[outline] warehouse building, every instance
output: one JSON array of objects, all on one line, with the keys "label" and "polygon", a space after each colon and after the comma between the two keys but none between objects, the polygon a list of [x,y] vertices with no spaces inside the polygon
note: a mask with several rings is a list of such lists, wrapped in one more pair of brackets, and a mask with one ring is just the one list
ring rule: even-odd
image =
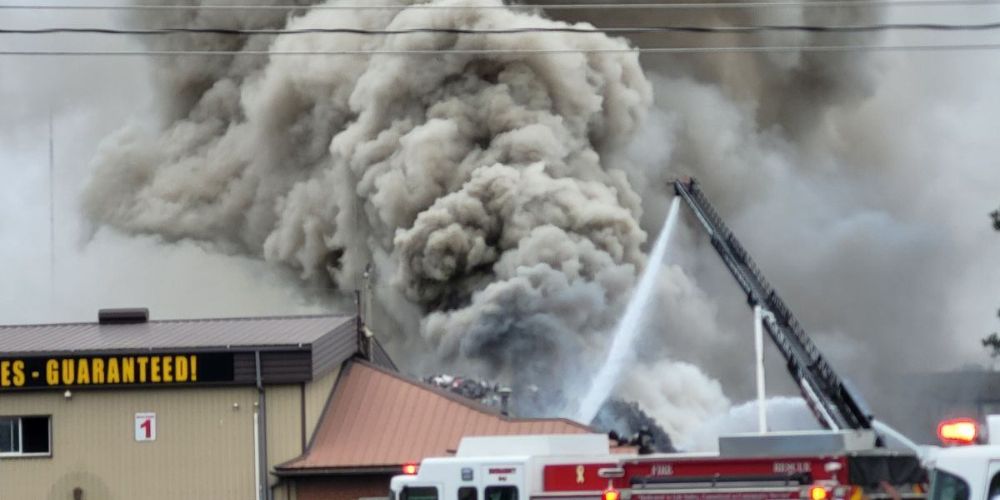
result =
[{"label": "warehouse building", "polygon": [[0,326],[0,500],[52,499],[287,499],[289,490],[273,472],[275,466],[300,456],[306,451],[345,361],[360,357],[386,370],[396,369],[375,339],[363,334],[356,316],[313,316],[171,321],[148,321],[147,310],[102,310],[98,323]]}]

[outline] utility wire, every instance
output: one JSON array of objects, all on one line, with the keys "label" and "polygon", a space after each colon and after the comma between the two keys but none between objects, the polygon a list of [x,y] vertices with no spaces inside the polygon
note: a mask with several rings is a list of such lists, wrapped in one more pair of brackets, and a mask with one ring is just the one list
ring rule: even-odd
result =
[{"label": "utility wire", "polygon": [[100,10],[104,11],[125,10],[148,10],[171,11],[205,10],[282,11],[335,10],[406,10],[410,9],[431,10],[485,10],[496,9],[537,10],[691,10],[718,9],[802,8],[864,7],[869,8],[892,7],[923,7],[1000,5],[997,0],[816,0],[807,2],[795,1],[706,2],[702,3],[635,3],[631,4],[611,3],[594,4],[478,5],[429,5],[425,4],[409,5],[320,5],[306,6],[284,5],[103,5],[67,5],[63,4],[31,5],[22,4],[0,5],[0,10]]},{"label": "utility wire", "polygon": [[144,50],[129,51],[49,50],[0,50],[0,56],[209,56],[365,56],[384,55],[407,56],[482,55],[527,55],[638,53],[661,54],[759,53],[807,52],[828,53],[855,52],[916,52],[1000,50],[1000,42],[977,44],[886,45],[826,45],[804,46],[730,46],[708,47],[654,47],[611,49],[464,49],[346,50],[320,51],[211,51],[183,50],[152,51]]},{"label": "utility wire", "polygon": [[435,33],[446,34],[497,35],[538,33],[602,34],[606,35],[658,33],[743,34],[778,31],[784,32],[844,33],[895,31],[984,31],[1000,29],[1000,22],[972,24],[906,23],[859,25],[766,25],[744,26],[690,26],[686,25],[670,26],[592,28],[560,27],[533,27],[502,29],[445,28],[369,29],[347,28],[255,29],[205,28],[183,28],[121,29],[88,27],[80,28],[62,27],[29,29],[17,28],[0,28],[0,34],[24,34],[29,35],[66,33],[81,34],[126,35],[152,36],[178,34],[251,35],[353,34],[358,35],[398,35]]}]

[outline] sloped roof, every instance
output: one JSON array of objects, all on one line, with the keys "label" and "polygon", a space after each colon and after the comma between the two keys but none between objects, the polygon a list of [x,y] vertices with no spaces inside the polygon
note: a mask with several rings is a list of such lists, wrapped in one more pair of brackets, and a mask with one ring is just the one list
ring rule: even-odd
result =
[{"label": "sloped roof", "polygon": [[588,427],[566,419],[519,419],[506,417],[494,410],[423,383],[416,382],[362,361],[351,361],[344,367],[321,421],[305,454],[276,468],[279,475],[298,475],[325,471],[389,469],[430,456],[447,456],[455,451],[462,436],[549,434],[580,434],[594,432]]},{"label": "sloped roof", "polygon": [[0,352],[7,354],[71,353],[146,350],[213,348],[224,349],[254,347],[306,347],[342,327],[345,332],[353,331],[354,316],[325,315],[248,318],[165,320],[126,324],[77,323],[32,325],[0,325]]}]

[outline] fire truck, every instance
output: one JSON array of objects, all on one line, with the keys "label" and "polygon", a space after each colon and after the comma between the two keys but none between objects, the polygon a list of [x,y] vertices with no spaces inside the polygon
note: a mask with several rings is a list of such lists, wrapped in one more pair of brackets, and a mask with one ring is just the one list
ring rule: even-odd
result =
[{"label": "fire truck", "polygon": [[612,453],[607,436],[600,434],[537,436],[464,437],[454,457],[430,458],[403,468],[405,473],[391,479],[391,500],[770,500],[787,499],[822,500],[901,499],[924,498],[927,478],[916,456],[883,450],[872,450],[873,440],[869,433],[823,431],[757,435],[739,435],[720,438],[719,453],[678,453],[641,455]]}]

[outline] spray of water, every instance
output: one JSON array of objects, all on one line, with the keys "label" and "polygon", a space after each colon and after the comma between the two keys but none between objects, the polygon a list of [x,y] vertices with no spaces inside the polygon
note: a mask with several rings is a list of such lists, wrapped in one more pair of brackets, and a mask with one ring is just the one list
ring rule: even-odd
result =
[{"label": "spray of water", "polygon": [[633,357],[631,349],[638,335],[645,312],[655,289],[656,279],[663,262],[670,236],[676,223],[679,208],[680,198],[675,196],[663,227],[652,250],[645,270],[624,315],[617,326],[608,355],[605,362],[595,376],[588,392],[580,404],[577,415],[577,420],[583,422],[592,421],[601,405],[607,398],[618,381],[625,363]]}]

